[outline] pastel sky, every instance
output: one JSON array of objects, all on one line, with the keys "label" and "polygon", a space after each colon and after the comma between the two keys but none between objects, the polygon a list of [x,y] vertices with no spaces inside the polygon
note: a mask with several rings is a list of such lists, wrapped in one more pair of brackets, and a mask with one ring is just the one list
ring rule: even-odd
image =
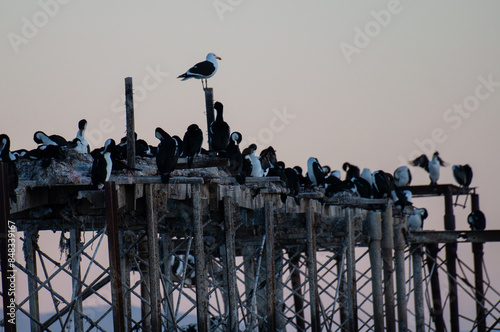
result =
[{"label": "pastel sky", "polygon": [[[373,170],[382,169],[390,172],[423,152],[430,156],[436,149],[450,165],[469,163],[475,172],[472,185],[477,187],[488,228],[498,229],[500,179],[496,173],[500,159],[500,133],[497,128],[500,122],[500,44],[498,40],[500,1],[471,2],[462,0],[431,2],[409,1],[249,1],[239,0],[185,1],[5,0],[0,5],[0,105],[2,117],[0,131],[10,136],[13,149],[35,147],[32,137],[37,130],[74,139],[79,119],[88,119],[88,138],[93,148],[101,146],[106,138],[120,139],[124,134],[124,77],[134,77],[136,130],[140,137],[155,145],[154,130],[157,126],[182,137],[188,125],[197,122],[206,133],[204,93],[198,80],[179,81],[175,78],[212,51],[221,57],[217,74],[208,81],[216,98],[225,105],[225,118],[232,130],[242,132],[245,144],[256,143],[260,150],[272,144],[280,158],[289,166],[305,166],[308,158],[314,155],[323,164],[339,169],[345,161]],[[427,204],[431,210],[427,229],[442,229],[442,202],[437,198],[414,203],[418,206]],[[412,168],[415,184],[428,184],[428,175],[421,169]],[[457,211],[457,229],[468,229],[465,219],[467,211]],[[440,183],[453,183],[450,166],[442,170]],[[499,246],[488,243],[485,248],[487,260]]]}]

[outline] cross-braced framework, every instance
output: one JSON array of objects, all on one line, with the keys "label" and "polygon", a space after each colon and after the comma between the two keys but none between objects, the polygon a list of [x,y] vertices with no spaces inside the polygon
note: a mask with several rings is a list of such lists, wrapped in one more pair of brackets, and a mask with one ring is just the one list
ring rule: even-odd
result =
[{"label": "cross-braced framework", "polygon": [[[296,199],[289,197],[282,182],[276,178],[252,180],[242,187],[229,177],[225,178],[187,176],[172,179],[169,185],[160,184],[156,178],[149,177],[107,182],[105,191],[96,191],[83,186],[26,187],[25,207],[16,206],[11,211],[23,244],[23,258],[15,262],[19,287],[26,282],[26,294],[21,292],[16,300],[16,312],[19,319],[28,318],[31,331],[108,331],[112,330],[131,331],[223,331],[376,331],[402,329],[413,331],[454,331],[458,328],[483,331],[500,329],[500,294],[481,257],[487,241],[500,241],[499,231],[409,231],[407,217],[413,212],[412,208],[401,210],[385,199],[361,199],[354,197],[325,198],[322,192],[308,192]],[[473,263],[458,254],[472,246]],[[438,187],[443,192],[459,192],[455,186]],[[63,254],[47,245],[60,242]],[[451,220],[448,208],[446,220]]]}]

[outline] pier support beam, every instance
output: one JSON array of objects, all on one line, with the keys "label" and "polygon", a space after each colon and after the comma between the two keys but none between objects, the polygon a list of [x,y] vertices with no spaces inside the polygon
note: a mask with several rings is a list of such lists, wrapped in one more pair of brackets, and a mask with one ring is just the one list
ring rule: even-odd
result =
[{"label": "pier support beam", "polygon": [[73,307],[74,315],[73,313],[75,327],[74,328],[75,332],[83,332],[84,330],[83,318],[81,314],[83,311],[83,304],[81,296],[81,265],[80,263],[81,259],[79,254],[77,257],[76,253],[81,249],[81,230],[77,227],[70,230],[70,250],[72,262],[71,261],[72,278],[73,300],[75,302]]},{"label": "pier support beam", "polygon": [[209,331],[208,312],[207,284],[206,275],[205,252],[204,248],[203,233],[202,208],[201,199],[201,194],[200,192],[201,188],[200,184],[192,184],[193,198],[193,217],[195,265],[196,285],[197,322],[198,326],[198,331]]},{"label": "pier support beam", "polygon": [[377,212],[369,211],[367,217],[370,241],[369,244],[369,254],[370,258],[372,279],[373,299],[373,304],[374,332],[384,332],[383,294],[382,291],[382,261],[381,250],[382,230],[380,216]]},{"label": "pier support beam", "polygon": [[125,331],[124,316],[124,305],[121,272],[120,252],[117,209],[118,204],[115,183],[107,181],[105,185],[106,207],[108,240],[109,259],[110,265],[111,289],[113,308],[113,323],[114,331]]},{"label": "pier support beam", "polygon": [[443,317],[443,312],[441,295],[440,284],[438,269],[438,255],[439,249],[437,244],[432,243],[426,245],[427,255],[426,264],[428,268],[430,276],[430,280],[432,297],[432,303],[433,305],[430,311],[430,314],[433,319],[435,326],[435,332],[445,332],[445,325]]},{"label": "pier support beam", "polygon": [[[483,247],[484,245],[481,241],[476,243],[472,243],[472,249],[474,257],[474,266],[475,286],[476,308],[476,324],[478,332],[486,332],[486,320],[485,301],[484,296],[483,273]],[[479,195],[474,193],[475,194],[471,194],[471,211],[477,211],[480,209],[479,204]]]},{"label": "pier support beam", "polygon": [[37,332],[41,331],[41,327],[38,322],[40,321],[39,294],[37,290],[38,286],[37,277],[37,270],[36,249],[38,246],[38,229],[31,229],[25,232],[25,250],[24,250],[26,265],[26,269],[28,273],[28,293],[31,294],[29,301],[29,311],[32,318],[30,321],[30,332]]},{"label": "pier support beam", "polygon": [[320,317],[318,297],[317,291],[318,287],[317,283],[316,242],[316,229],[314,221],[314,214],[315,210],[309,199],[306,209],[306,215],[307,249],[307,257],[306,255],[309,281],[310,304],[311,318],[311,330],[314,332],[321,331],[320,324]]},{"label": "pier support beam", "polygon": [[395,319],[396,321],[394,306],[395,308],[394,293],[393,266],[394,230],[394,223],[393,219],[392,206],[391,204],[387,204],[385,211],[382,212],[382,247],[384,284],[385,311],[386,319],[386,331],[391,332],[396,332]]},{"label": "pier support beam", "polygon": [[347,245],[346,260],[347,288],[348,318],[350,331],[358,331],[357,299],[356,273],[355,242],[355,229],[353,212],[353,208],[346,208],[345,211],[346,229]]},{"label": "pier support beam", "polygon": [[227,326],[230,331],[237,331],[239,322],[238,317],[238,304],[236,280],[235,248],[235,235],[233,211],[233,203],[231,197],[226,196],[224,199],[224,212],[225,216],[224,221],[224,226],[225,240],[223,256],[224,260],[224,272],[225,286],[227,291],[227,295],[228,313],[227,311],[228,322]]},{"label": "pier support beam", "polygon": [[422,245],[413,244],[410,251],[412,256],[413,265],[412,269],[413,269],[414,295],[415,314],[416,332],[424,332],[425,330],[424,302],[423,289],[422,256]]},{"label": "pier support beam", "polygon": [[[451,332],[460,332],[459,321],[459,314],[458,291],[456,277],[457,243],[448,243],[445,245],[446,253],[446,263],[448,274],[449,293],[450,319]],[[445,209],[444,222],[445,230],[455,230],[455,218],[453,208],[453,195],[450,188],[447,188],[445,195]]]},{"label": "pier support beam", "polygon": [[404,255],[405,243],[405,235],[402,233],[407,231],[405,229],[405,224],[401,223],[401,221],[398,217],[398,221],[395,226],[394,230],[395,234],[394,241],[395,248],[394,252],[395,264],[396,278],[397,300],[398,322],[398,331],[402,332],[406,332],[408,330],[406,296],[406,290],[405,261]]},{"label": "pier support beam", "polygon": [[154,207],[153,184],[146,184],[144,187],[146,202],[147,239],[148,243],[148,257],[149,267],[148,272],[151,312],[151,325],[152,331],[162,331],[161,318],[160,287],[159,283],[160,277],[160,269],[158,249],[158,228],[156,214]]}]

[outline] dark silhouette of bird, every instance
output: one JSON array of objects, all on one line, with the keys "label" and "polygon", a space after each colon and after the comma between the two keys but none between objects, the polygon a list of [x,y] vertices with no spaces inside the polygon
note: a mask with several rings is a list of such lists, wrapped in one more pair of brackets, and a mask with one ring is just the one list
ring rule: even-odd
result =
[{"label": "dark silhouette of bird", "polygon": [[476,210],[471,212],[468,216],[467,220],[471,230],[476,231],[480,231],[485,230],[486,224],[486,219],[484,214],[480,210]]},{"label": "dark silhouette of bird", "polygon": [[223,114],[223,104],[217,101],[214,105],[214,109],[215,109],[217,113],[215,121],[212,122],[209,127],[209,140],[211,144],[212,150],[219,154],[222,152],[226,152],[227,147],[229,143],[230,135],[230,128],[228,124],[224,121]]},{"label": "dark silhouette of bird", "polygon": [[182,150],[182,147],[180,143],[180,138],[176,138],[172,137],[161,128],[157,127],[155,131],[155,135],[160,141],[158,147],[158,151],[156,157],[156,161],[157,167],[161,177],[162,183],[168,183],[170,178],[170,174],[175,168]]},{"label": "dark silhouette of bird", "polygon": [[360,176],[360,168],[347,162],[345,162],[342,167],[345,172],[346,172],[346,176],[345,179],[348,180],[349,180],[356,177],[356,178]]},{"label": "dark silhouette of bird", "polygon": [[242,135],[238,132],[233,132],[230,136],[230,141],[227,148],[227,155],[230,164],[229,167],[230,172],[235,175],[239,174],[242,170],[243,164],[243,158],[239,146],[242,140]]},{"label": "dark silhouette of bird", "polygon": [[116,145],[115,141],[112,139],[108,139],[103,147],[102,151],[96,150],[93,163],[92,165],[91,174],[92,183],[98,190],[102,190],[104,186],[104,183],[110,179],[111,173],[113,166],[111,155]]},{"label": "dark silhouette of bird", "polygon": [[314,186],[324,186],[325,182],[325,175],[321,166],[319,163],[318,159],[313,157],[308,158],[307,166],[308,168],[307,175],[311,182]]},{"label": "dark silhouette of bird", "polygon": [[15,190],[18,186],[18,173],[16,165],[14,161],[15,157],[10,150],[10,139],[8,135],[2,134],[0,137],[0,161],[7,163],[7,170],[9,198],[13,203],[17,203],[17,196]]},{"label": "dark silhouette of bird", "polygon": [[455,180],[461,187],[468,188],[470,185],[472,180],[473,174],[472,170],[469,164],[464,164],[466,165],[453,165],[452,168],[453,175]]},{"label": "dark silhouette of bird", "polygon": [[203,133],[197,124],[191,124],[187,129],[183,139],[183,152],[182,156],[187,157],[188,163],[188,168],[192,167],[194,156],[200,153],[203,142]]}]

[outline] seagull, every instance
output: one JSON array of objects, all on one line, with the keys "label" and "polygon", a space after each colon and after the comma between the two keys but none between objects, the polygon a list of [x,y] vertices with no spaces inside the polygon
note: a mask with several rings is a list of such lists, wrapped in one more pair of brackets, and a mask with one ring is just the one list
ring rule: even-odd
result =
[{"label": "seagull", "polygon": [[[207,87],[207,79],[213,76],[217,72],[218,66],[217,60],[221,60],[222,59],[213,53],[209,53],[206,57],[206,60],[198,63],[192,67],[183,74],[178,76],[177,78],[182,78],[182,81],[192,78],[201,79],[203,88],[206,89]],[[203,85],[203,79],[206,82]]]},{"label": "seagull", "polygon": [[414,166],[418,166],[423,168],[428,172],[431,181],[430,185],[436,185],[440,175],[440,167],[448,165],[439,157],[439,153],[436,151],[433,155],[432,160],[429,160],[425,154],[423,154],[409,163]]}]

